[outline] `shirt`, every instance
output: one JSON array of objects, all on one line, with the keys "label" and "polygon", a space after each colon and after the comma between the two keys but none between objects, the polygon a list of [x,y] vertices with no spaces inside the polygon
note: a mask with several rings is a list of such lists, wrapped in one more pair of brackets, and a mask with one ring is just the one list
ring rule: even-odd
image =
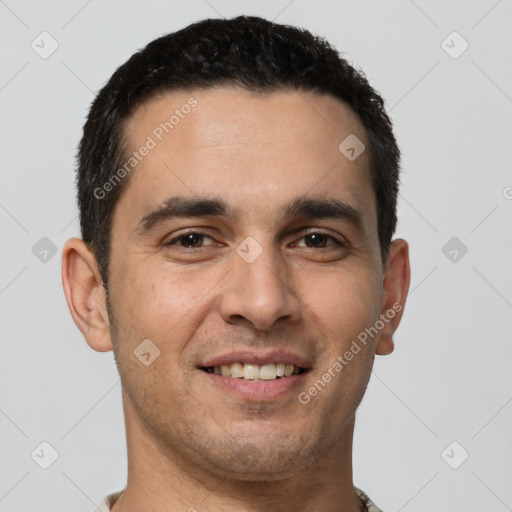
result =
[{"label": "shirt", "polygon": [[[122,492],[123,491],[119,491],[114,493],[107,495],[100,504],[98,508],[92,512],[110,512],[111,508],[117,500]],[[366,508],[367,512],[382,512],[380,508],[378,508],[364,492],[356,488],[355,489],[357,494]]]}]

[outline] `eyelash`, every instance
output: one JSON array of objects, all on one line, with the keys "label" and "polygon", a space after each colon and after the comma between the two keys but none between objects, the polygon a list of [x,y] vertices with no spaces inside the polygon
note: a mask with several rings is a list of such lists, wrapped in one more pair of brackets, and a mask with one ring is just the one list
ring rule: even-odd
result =
[{"label": "eyelash", "polygon": [[[306,233],[298,240],[301,240],[307,236],[318,235],[324,236],[333,241],[334,243],[325,247],[321,247],[320,249],[327,249],[330,247],[335,247],[344,248],[348,247],[348,245],[332,235],[322,231],[314,231]],[[205,237],[214,240],[213,237],[199,231],[192,231],[185,232],[180,234],[164,244],[167,247],[171,247],[183,237],[190,235],[197,235],[200,237]],[[179,246],[180,249],[188,250],[199,249],[203,249],[206,247],[203,246],[195,248],[193,247],[187,247]],[[307,248],[316,249],[313,247],[305,247]]]}]

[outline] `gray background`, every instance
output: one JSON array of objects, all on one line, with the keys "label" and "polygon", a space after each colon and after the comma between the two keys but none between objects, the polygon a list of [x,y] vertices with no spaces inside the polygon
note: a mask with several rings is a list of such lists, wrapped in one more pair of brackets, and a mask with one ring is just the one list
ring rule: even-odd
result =
[{"label": "gray background", "polygon": [[[118,65],[151,40],[202,18],[254,13],[279,22],[300,25],[326,37],[363,71],[386,99],[404,157],[398,235],[410,241],[413,275],[410,294],[393,355],[377,359],[373,376],[357,418],[354,452],[354,480],[385,511],[512,511],[512,398],[510,333],[512,325],[512,143],[512,0],[490,1],[236,1],[210,0],[173,1],[44,1],[0,0],[1,73],[0,78],[0,215],[2,246],[0,269],[1,347],[0,398],[0,511],[91,511],[105,494],[123,488],[126,479],[125,444],[119,380],[111,353],[96,353],[88,347],[70,318],[61,288],[60,251],[66,239],[79,234],[74,195],[74,156],[86,112],[94,95]],[[51,42],[44,30],[59,44],[57,50],[45,60],[31,48],[32,41],[49,51]],[[56,461],[46,470],[38,465],[50,462],[50,451],[39,446],[45,440],[59,453]]]}]

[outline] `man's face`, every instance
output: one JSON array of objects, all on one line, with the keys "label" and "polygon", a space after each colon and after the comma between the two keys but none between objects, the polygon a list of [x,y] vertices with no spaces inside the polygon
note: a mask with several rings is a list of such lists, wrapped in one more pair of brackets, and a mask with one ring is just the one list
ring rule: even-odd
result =
[{"label": "man's face", "polygon": [[[349,429],[368,381],[379,336],[371,340],[316,394],[307,404],[299,400],[338,360],[362,331],[376,322],[383,308],[383,271],[377,233],[377,217],[366,152],[352,162],[337,149],[340,143],[352,133],[366,144],[365,131],[354,112],[330,96],[293,92],[258,94],[222,88],[203,91],[166,93],[143,104],[128,121],[125,134],[131,151],[137,151],[151,137],[157,145],[139,162],[117,206],[113,217],[109,288],[114,323],[111,330],[116,358],[123,380],[127,421],[141,424],[163,452],[217,472],[242,478],[278,478],[322,462]],[[166,133],[154,130],[192,97],[198,102]],[[133,352],[147,338],[160,350],[160,356],[145,366]],[[300,368],[299,374],[272,379],[274,372],[283,372],[283,363]],[[251,379],[259,370],[263,379]]]}]

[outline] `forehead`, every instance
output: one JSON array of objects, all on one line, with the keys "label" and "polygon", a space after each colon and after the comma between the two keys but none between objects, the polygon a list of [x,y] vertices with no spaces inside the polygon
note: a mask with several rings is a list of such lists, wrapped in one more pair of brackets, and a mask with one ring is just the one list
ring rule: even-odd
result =
[{"label": "forehead", "polygon": [[259,211],[265,204],[264,213],[270,215],[274,209],[294,199],[310,194],[337,197],[354,206],[360,205],[370,218],[376,215],[366,150],[353,162],[338,148],[347,137],[354,137],[367,146],[366,133],[356,114],[346,105],[331,96],[299,91],[284,91],[268,93],[256,93],[234,88],[166,92],[154,97],[139,106],[125,124],[125,136],[129,152],[137,161],[130,174],[128,186],[121,197],[119,208],[127,202],[130,206],[128,215],[143,215],[172,195],[221,196],[237,211]]}]

